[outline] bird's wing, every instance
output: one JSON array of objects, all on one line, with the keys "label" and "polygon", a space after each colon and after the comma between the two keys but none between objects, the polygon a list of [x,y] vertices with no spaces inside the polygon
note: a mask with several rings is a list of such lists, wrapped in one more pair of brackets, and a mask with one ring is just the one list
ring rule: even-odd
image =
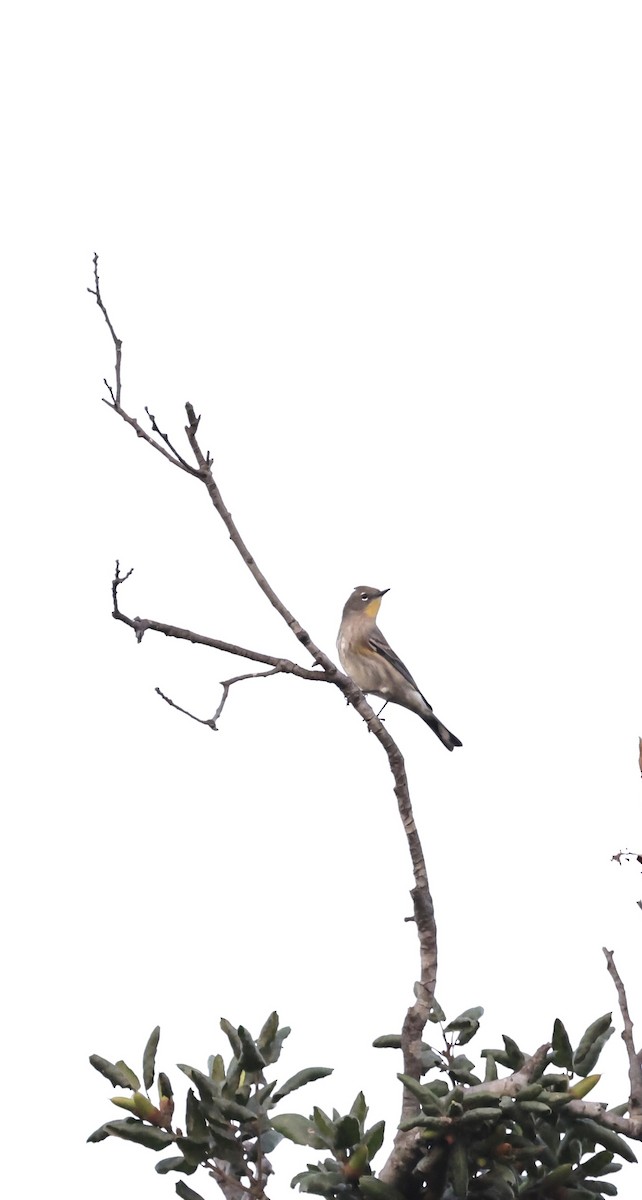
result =
[{"label": "bird's wing", "polygon": [[372,652],[380,655],[384,658],[419,692],[418,686],[405,665],[397,656],[381,632],[377,629],[370,636],[368,640],[368,646]]}]

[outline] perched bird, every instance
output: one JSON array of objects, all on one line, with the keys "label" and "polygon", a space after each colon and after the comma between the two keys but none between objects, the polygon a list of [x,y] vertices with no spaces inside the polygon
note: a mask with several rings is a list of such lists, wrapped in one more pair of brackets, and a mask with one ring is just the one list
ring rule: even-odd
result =
[{"label": "perched bird", "polygon": [[461,741],[446,728],[435,716],[432,708],[420,691],[404,663],[398,658],[377,626],[376,619],[383,597],[389,589],[380,590],[367,586],[360,586],[355,588],[345,605],[337,641],[337,648],[342,667],[364,693],[373,693],[386,701],[398,704],[418,714],[431,728],[448,750],[462,746]]}]

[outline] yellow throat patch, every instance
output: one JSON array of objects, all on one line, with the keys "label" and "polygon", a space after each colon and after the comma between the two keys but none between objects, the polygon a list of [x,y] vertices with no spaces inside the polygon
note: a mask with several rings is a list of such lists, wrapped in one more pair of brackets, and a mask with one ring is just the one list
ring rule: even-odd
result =
[{"label": "yellow throat patch", "polygon": [[364,610],[368,617],[375,619],[381,606],[382,597],[374,597]]}]

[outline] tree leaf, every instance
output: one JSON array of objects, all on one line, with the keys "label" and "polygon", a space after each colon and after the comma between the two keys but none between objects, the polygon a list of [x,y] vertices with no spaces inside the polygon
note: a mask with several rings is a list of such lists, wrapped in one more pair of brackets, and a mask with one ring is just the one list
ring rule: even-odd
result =
[{"label": "tree leaf", "polygon": [[526,1058],[515,1041],[507,1035],[502,1035],[506,1054],[509,1060],[509,1064],[513,1070],[521,1068]]},{"label": "tree leaf", "polygon": [[233,1053],[237,1059],[240,1059],[242,1050],[242,1044],[237,1031],[233,1025],[225,1018],[220,1018],[220,1026],[222,1030],[227,1036],[231,1046]]},{"label": "tree leaf", "polygon": [[[612,1013],[609,1012],[598,1018],[588,1026],[582,1036],[574,1054],[573,1065],[577,1072],[577,1067],[588,1055],[597,1039],[607,1031],[611,1023]],[[589,1072],[578,1071],[579,1074],[584,1074]]]},{"label": "tree leaf", "polygon": [[277,1103],[285,1096],[310,1082],[314,1081],[332,1074],[333,1069],[324,1067],[312,1067],[301,1070],[287,1080],[274,1094],[274,1102]]},{"label": "tree leaf", "polygon": [[444,1115],[444,1108],[441,1102],[442,1097],[448,1093],[448,1088],[444,1085],[444,1081],[435,1080],[427,1084],[420,1083],[411,1076],[399,1074],[397,1076],[404,1085],[419,1101],[424,1111],[430,1114]]},{"label": "tree leaf", "polygon": [[577,1176],[584,1178],[589,1176],[593,1177],[597,1177],[601,1175],[605,1166],[610,1166],[613,1158],[613,1153],[606,1150],[602,1150],[594,1155],[588,1160],[578,1165],[576,1172]]},{"label": "tree leaf", "polygon": [[110,1133],[105,1124],[104,1124],[87,1137],[87,1143],[97,1143],[107,1139],[110,1135]]},{"label": "tree leaf", "polygon": [[249,1073],[259,1072],[266,1066],[266,1062],[249,1032],[243,1025],[238,1027],[238,1035],[240,1039],[242,1048],[239,1058],[239,1064],[242,1069]]},{"label": "tree leaf", "polygon": [[616,1153],[628,1162],[637,1162],[637,1158],[628,1144],[616,1133],[612,1130],[604,1128],[597,1122],[586,1118],[582,1118],[577,1121],[578,1127],[589,1134],[591,1140]]},{"label": "tree leaf", "polygon": [[468,1043],[477,1033],[480,1027],[479,1022],[472,1022],[467,1026],[462,1028],[457,1037],[454,1044],[457,1046],[462,1046]]},{"label": "tree leaf", "polygon": [[261,1052],[265,1051],[272,1043],[278,1030],[279,1017],[277,1012],[273,1011],[266,1020],[259,1034],[257,1041],[257,1046]]},{"label": "tree leaf", "polygon": [[437,1001],[435,997],[433,997],[428,1016],[428,1020],[433,1023],[437,1023],[444,1022],[446,1019],[445,1013]]},{"label": "tree leaf", "polygon": [[491,1082],[497,1080],[498,1076],[495,1059],[492,1053],[489,1050],[486,1054],[486,1064],[484,1082]]},{"label": "tree leaf", "polygon": [[365,1100],[364,1094],[360,1091],[356,1097],[350,1110],[350,1115],[356,1118],[359,1123],[361,1129],[362,1129],[368,1112],[368,1107]]},{"label": "tree leaf", "polygon": [[197,1088],[202,1099],[207,1101],[211,1100],[218,1101],[220,1098],[220,1089],[210,1077],[197,1069],[185,1064],[177,1064],[178,1068],[184,1073]]},{"label": "tree leaf", "polygon": [[436,1103],[434,1095],[430,1090],[428,1085],[422,1084],[411,1076],[403,1073],[398,1073],[397,1077],[411,1094],[422,1104],[425,1103],[439,1107]]},{"label": "tree leaf", "polygon": [[270,1154],[283,1139],[283,1136],[274,1129],[269,1129],[261,1133],[260,1143],[261,1145],[261,1153],[264,1155]]},{"label": "tree leaf", "polygon": [[[495,1122],[505,1116],[504,1111],[497,1105],[492,1106],[480,1107],[466,1109],[458,1119],[457,1124],[483,1124],[490,1121]],[[522,1153],[521,1147],[519,1152]]]},{"label": "tree leaf", "polygon": [[155,1060],[160,1034],[160,1026],[157,1025],[150,1035],[146,1044],[143,1056],[143,1078],[144,1086],[147,1091],[152,1087],[155,1075]]},{"label": "tree leaf", "polygon": [[175,1189],[181,1200],[203,1200],[203,1197],[198,1193],[187,1185],[182,1180],[175,1183]]},{"label": "tree leaf", "polygon": [[124,1097],[122,1096],[110,1097],[110,1102],[116,1106],[128,1111],[132,1113],[136,1113],[136,1102],[134,1096],[130,1096]]},{"label": "tree leaf", "polygon": [[458,1083],[475,1086],[480,1084],[481,1080],[471,1072],[474,1065],[465,1055],[461,1054],[452,1059],[447,1069],[452,1078]]},{"label": "tree leaf", "polygon": [[271,1123],[272,1127],[284,1137],[297,1144],[311,1146],[316,1149],[325,1149],[323,1141],[319,1137],[309,1119],[299,1114],[290,1114],[281,1114],[272,1118]]},{"label": "tree leaf", "polygon": [[186,1099],[186,1128],[188,1137],[192,1138],[196,1142],[206,1143],[208,1140],[208,1130],[207,1123],[203,1114],[199,1103],[192,1088],[189,1088]]},{"label": "tree leaf", "polygon": [[328,1148],[332,1148],[336,1129],[335,1125],[321,1108],[314,1106],[312,1119],[316,1129],[321,1136]]},{"label": "tree leaf", "polygon": [[252,1111],[258,1112],[262,1110],[266,1111],[273,1106],[275,1102],[272,1096],[277,1081],[273,1080],[271,1083],[259,1088],[252,1094],[247,1102]]},{"label": "tree leaf", "polygon": [[495,1048],[484,1048],[480,1053],[480,1057],[485,1058],[492,1057],[494,1062],[507,1067],[511,1066],[510,1058],[505,1049]]},{"label": "tree leaf", "polygon": [[401,1049],[402,1045],[401,1036],[400,1034],[391,1034],[387,1035],[383,1035],[375,1039],[372,1044],[374,1048],[386,1048]]},{"label": "tree leaf", "polygon": [[552,1048],[554,1052],[552,1061],[554,1065],[560,1068],[568,1070],[572,1070],[573,1053],[571,1043],[564,1025],[560,1019],[555,1018],[552,1039]]},{"label": "tree leaf", "polygon": [[188,1136],[181,1135],[177,1135],[176,1140],[176,1144],[177,1148],[191,1165],[199,1165],[208,1157],[210,1140],[209,1135],[206,1143],[200,1142]]},{"label": "tree leaf", "polygon": [[448,1174],[452,1184],[453,1191],[458,1200],[465,1200],[468,1194],[468,1188],[469,1176],[466,1147],[462,1142],[456,1142],[451,1148],[448,1163]]},{"label": "tree leaf", "polygon": [[568,1095],[574,1099],[582,1099],[598,1084],[601,1079],[601,1074],[593,1074],[580,1079],[578,1082],[568,1089]]},{"label": "tree leaf", "polygon": [[622,1104],[609,1108],[608,1112],[614,1115],[623,1116],[627,1114],[629,1110],[630,1105],[630,1101],[627,1101]]},{"label": "tree leaf", "polygon": [[279,1029],[269,1046],[261,1047],[263,1055],[267,1064],[272,1064],[278,1061],[281,1053],[283,1043],[290,1034],[292,1029],[288,1026],[285,1026]]},{"label": "tree leaf", "polygon": [[581,1076],[587,1076],[592,1072],[598,1060],[604,1046],[614,1032],[614,1027],[610,1026],[606,1031],[596,1038],[583,1058],[574,1060],[574,1069],[575,1073]]},{"label": "tree leaf", "polygon": [[215,1102],[225,1116],[229,1119],[243,1123],[248,1122],[255,1122],[257,1118],[256,1113],[247,1107],[225,1097],[218,1097]]},{"label": "tree leaf", "polygon": [[359,1123],[355,1117],[348,1115],[341,1118],[337,1125],[334,1141],[334,1148],[338,1150],[346,1150],[359,1143],[361,1134]]},{"label": "tree leaf", "polygon": [[128,1081],[126,1085],[136,1091],[140,1091],[140,1081],[134,1071],[122,1060],[118,1060],[114,1066],[121,1071],[124,1077],[126,1077]]},{"label": "tree leaf", "polygon": [[477,1006],[466,1010],[460,1014],[445,1026],[445,1032],[451,1032],[456,1031],[464,1028],[472,1023],[479,1024],[479,1018],[483,1015],[484,1011],[483,1007]]},{"label": "tree leaf", "polygon": [[368,1162],[372,1161],[383,1143],[385,1132],[385,1121],[381,1120],[377,1122],[364,1133],[363,1140],[367,1147],[368,1151]]},{"label": "tree leaf", "polygon": [[342,1173],[336,1172],[329,1172],[311,1171],[299,1174],[292,1182],[292,1186],[297,1181],[300,1192],[333,1196],[337,1195],[337,1189],[346,1187],[346,1180]]},{"label": "tree leaf", "polygon": [[225,1079],[226,1074],[223,1057],[219,1054],[215,1055],[211,1055],[208,1060],[208,1072],[211,1079],[218,1083],[222,1084]]},{"label": "tree leaf", "polygon": [[171,1171],[179,1171],[185,1174],[192,1174],[197,1170],[198,1164],[191,1164],[182,1155],[164,1159],[154,1165],[157,1173],[162,1174],[166,1174]]},{"label": "tree leaf", "polygon": [[135,1075],[121,1060],[115,1064],[96,1054],[89,1056],[90,1064],[100,1073],[111,1082],[114,1087],[120,1087],[129,1088],[134,1091],[139,1090],[140,1084]]},{"label": "tree leaf", "polygon": [[155,1151],[159,1151],[174,1143],[175,1136],[162,1129],[146,1124],[134,1118],[110,1122],[104,1127],[110,1135],[116,1136],[126,1140],[135,1142]]},{"label": "tree leaf", "polygon": [[443,1056],[432,1048],[427,1046],[422,1046],[420,1053],[421,1066],[423,1075],[433,1068],[443,1069],[446,1065],[446,1061]]}]

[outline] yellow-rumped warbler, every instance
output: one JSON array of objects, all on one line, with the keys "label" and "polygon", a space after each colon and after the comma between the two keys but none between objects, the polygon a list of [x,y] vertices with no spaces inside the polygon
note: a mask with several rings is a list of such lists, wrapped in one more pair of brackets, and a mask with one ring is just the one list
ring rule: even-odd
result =
[{"label": "yellow-rumped warbler", "polygon": [[337,641],[337,648],[342,667],[364,693],[373,693],[386,701],[398,704],[418,714],[431,728],[448,750],[462,746],[461,741],[446,728],[435,716],[432,708],[420,691],[405,665],[396,655],[375,623],[383,595],[390,589],[379,590],[365,585],[355,588],[345,605]]}]

